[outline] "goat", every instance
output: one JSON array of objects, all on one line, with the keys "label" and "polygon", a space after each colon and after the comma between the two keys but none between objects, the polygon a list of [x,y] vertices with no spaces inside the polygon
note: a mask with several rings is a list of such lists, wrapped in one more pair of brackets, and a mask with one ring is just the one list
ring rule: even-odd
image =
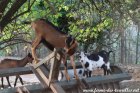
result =
[{"label": "goat", "polygon": [[109,55],[112,51],[107,52],[104,50],[101,51],[97,53],[93,53],[87,56],[83,53],[85,52],[81,52],[79,58],[80,56],[80,61],[82,65],[85,70],[85,73],[87,77],[91,77],[92,70],[94,70],[98,68],[102,68],[104,71],[104,75],[108,75],[110,73],[111,75],[111,72],[109,60]]},{"label": "goat", "polygon": [[[78,68],[80,69],[76,69],[78,77],[81,78],[85,76],[84,69],[82,68]],[[64,70],[60,71],[59,70],[58,81],[62,81],[67,79],[65,77],[64,74]],[[71,69],[68,69],[68,73],[71,79],[72,77],[74,79],[75,78],[74,73],[75,72]]]},{"label": "goat", "polygon": [[[5,69],[19,67],[24,67],[27,63],[31,63],[33,60],[32,56],[29,52],[28,55],[24,58],[20,60],[14,59],[3,59],[0,63],[0,69]],[[19,78],[22,85],[23,85],[23,83],[22,78],[18,75],[16,75],[16,79],[14,85],[15,88],[18,78]],[[9,81],[9,77],[6,77],[9,87],[11,87],[11,85]],[[2,84],[2,88],[4,88],[3,81],[3,76],[1,79]]]}]

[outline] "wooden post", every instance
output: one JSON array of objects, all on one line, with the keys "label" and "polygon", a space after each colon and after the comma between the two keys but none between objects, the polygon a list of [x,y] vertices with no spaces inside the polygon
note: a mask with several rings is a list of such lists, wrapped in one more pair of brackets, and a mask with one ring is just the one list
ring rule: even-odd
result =
[{"label": "wooden post", "polygon": [[[30,68],[32,69],[32,70],[38,78],[43,86],[44,87],[45,87],[49,86],[54,93],[65,93],[65,92],[62,87],[55,82],[50,82],[53,80],[57,80],[58,76],[59,70],[58,71],[61,62],[58,62],[58,61],[60,57],[57,53],[56,48],[53,53],[47,57],[36,65]],[[49,60],[51,64],[51,67],[49,72],[48,69],[46,65],[43,63],[47,63],[44,61],[48,61]]]},{"label": "wooden post", "polygon": [[54,57],[51,61],[51,65],[49,77],[49,86],[52,80],[53,81],[58,80],[59,69],[61,62],[60,61],[60,57],[58,53],[57,54],[58,50],[55,49],[54,52]]},{"label": "wooden post", "polygon": [[[44,89],[46,86],[46,89],[49,84],[49,80],[48,77],[47,77],[49,73],[48,72],[46,68],[42,65],[41,66],[36,69],[35,70],[32,66],[31,68],[32,70],[38,78],[40,80],[41,84],[43,84]],[[55,82],[51,83],[50,86],[51,90],[55,93],[65,93],[64,89],[57,83]]]},{"label": "wooden post", "polygon": [[42,64],[46,63],[51,60],[54,56],[54,53],[56,52],[53,52],[50,54],[45,58],[38,63],[33,65],[33,66],[35,69],[42,65]]}]

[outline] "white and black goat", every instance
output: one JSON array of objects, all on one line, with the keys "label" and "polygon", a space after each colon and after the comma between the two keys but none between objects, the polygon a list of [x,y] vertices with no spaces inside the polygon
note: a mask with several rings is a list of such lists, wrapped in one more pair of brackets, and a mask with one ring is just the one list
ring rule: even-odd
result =
[{"label": "white and black goat", "polygon": [[[82,68],[76,69],[77,71],[77,73],[79,78],[83,78],[85,76],[84,69]],[[59,70],[58,81],[62,81],[66,80],[65,75],[64,77],[65,73],[64,75],[64,70],[60,71]],[[73,69],[68,69],[68,73],[70,77],[71,78],[75,79],[74,73]]]},{"label": "white and black goat", "polygon": [[85,73],[87,77],[91,77],[92,71],[98,68],[102,68],[104,71],[104,75],[112,74],[111,73],[110,64],[109,60],[109,56],[110,52],[113,52],[111,51],[107,52],[104,50],[101,51],[97,53],[93,53],[89,55],[85,55],[84,52],[81,52],[79,56],[80,58],[80,62],[81,62],[84,69],[85,69],[84,73]]}]

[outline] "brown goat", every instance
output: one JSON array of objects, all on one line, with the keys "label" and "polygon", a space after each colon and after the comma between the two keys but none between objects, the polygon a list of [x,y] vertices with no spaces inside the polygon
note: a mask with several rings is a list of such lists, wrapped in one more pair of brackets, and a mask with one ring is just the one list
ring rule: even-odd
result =
[{"label": "brown goat", "polygon": [[[33,60],[32,56],[29,52],[28,55],[24,58],[20,60],[12,59],[3,59],[0,63],[0,69],[5,69],[19,67],[24,67],[27,63],[31,63]],[[16,79],[14,85],[15,88],[18,77],[19,78],[22,85],[23,85],[23,83],[22,78],[18,75],[16,75]],[[9,81],[9,77],[6,77],[7,81],[9,86],[11,87],[11,85]],[[4,88],[3,81],[3,76],[1,79],[2,84],[2,88]]]},{"label": "brown goat", "polygon": [[70,61],[72,65],[74,70],[74,74],[77,80],[78,79],[79,79],[77,74],[75,65],[74,60],[74,54],[78,45],[77,41],[71,36],[66,34],[67,33],[62,32],[55,26],[50,22],[46,20],[42,19],[40,19],[33,21],[31,24],[31,25],[34,30],[36,35],[35,36],[34,42],[32,44],[32,55],[35,61],[35,63],[38,63],[38,59],[36,53],[37,46],[41,43],[42,43],[48,48],[53,51],[55,47],[56,48],[61,48],[61,49],[66,51],[64,52],[59,54],[62,56],[63,64],[64,62],[65,75],[68,81],[69,79],[70,81],[70,78],[67,71],[66,60],[67,56],[70,57]]}]

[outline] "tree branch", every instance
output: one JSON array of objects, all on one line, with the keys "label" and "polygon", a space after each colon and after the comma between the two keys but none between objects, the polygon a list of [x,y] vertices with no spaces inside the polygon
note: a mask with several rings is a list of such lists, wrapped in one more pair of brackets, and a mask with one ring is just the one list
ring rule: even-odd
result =
[{"label": "tree branch", "polygon": [[27,41],[23,39],[15,38],[17,39],[6,39],[5,41],[1,42],[0,41],[0,45],[9,44],[7,43],[16,42],[21,42],[31,44],[31,42],[29,41]]},{"label": "tree branch", "polygon": [[30,10],[35,1],[35,0],[31,3],[31,4],[30,6],[30,1],[28,5],[28,10],[25,11],[15,16],[11,19],[11,21],[17,18],[22,15],[26,14],[26,13],[30,12]]},{"label": "tree branch", "polygon": [[4,14],[5,8],[6,8],[8,4],[11,0],[1,0],[0,3],[0,17],[1,19],[3,12]]},{"label": "tree branch", "polygon": [[91,0],[97,11],[98,10],[100,12],[102,12],[97,6],[94,0]]},{"label": "tree branch", "polygon": [[5,15],[5,17],[4,15],[0,23],[1,31],[3,30],[6,25],[12,21],[11,19],[12,17],[18,10],[27,0],[15,0],[15,1],[11,7]]},{"label": "tree branch", "polygon": [[[28,43],[28,42],[24,42],[23,41],[19,42],[9,43],[7,45],[0,47],[0,50],[2,50],[7,47],[10,46],[21,43]],[[29,43],[29,44],[30,44],[31,43]]]}]

